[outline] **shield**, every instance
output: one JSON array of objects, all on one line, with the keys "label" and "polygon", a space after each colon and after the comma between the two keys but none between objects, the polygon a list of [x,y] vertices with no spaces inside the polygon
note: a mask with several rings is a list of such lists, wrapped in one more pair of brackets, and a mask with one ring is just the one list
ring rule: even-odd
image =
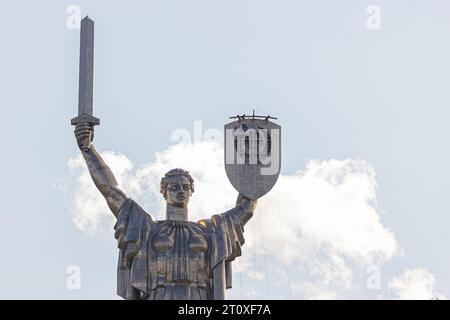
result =
[{"label": "shield", "polygon": [[276,118],[253,116],[248,117],[242,116],[236,116],[237,120],[229,123],[225,125],[225,168],[228,178],[235,189],[240,193],[250,199],[255,200],[268,192],[274,185],[279,177],[281,166],[281,126],[268,120]]}]

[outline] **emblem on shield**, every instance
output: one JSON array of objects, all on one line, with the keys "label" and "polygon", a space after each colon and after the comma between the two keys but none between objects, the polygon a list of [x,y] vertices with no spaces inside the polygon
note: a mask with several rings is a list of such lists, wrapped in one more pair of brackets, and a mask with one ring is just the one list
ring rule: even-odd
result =
[{"label": "emblem on shield", "polygon": [[228,178],[235,189],[247,198],[254,200],[266,194],[275,184],[279,176],[281,167],[281,126],[271,121],[273,119],[278,119],[268,116],[244,116],[229,117],[235,120],[225,125],[225,168]]}]

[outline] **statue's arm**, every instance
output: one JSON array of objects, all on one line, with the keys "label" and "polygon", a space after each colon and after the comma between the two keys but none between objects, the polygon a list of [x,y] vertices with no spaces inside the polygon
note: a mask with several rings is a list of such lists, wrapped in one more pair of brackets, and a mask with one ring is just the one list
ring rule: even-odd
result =
[{"label": "statue's arm", "polygon": [[[91,178],[98,189],[105,198],[109,207],[116,217],[119,211],[119,210],[127,199],[127,195],[121,190],[112,172],[108,166],[104,161],[92,143],[90,143],[89,148],[84,150],[80,149],[86,162]],[[88,125],[78,125],[75,130],[75,134],[79,147],[83,139],[90,131],[92,132],[91,137],[93,137],[93,128]]]},{"label": "statue's arm", "polygon": [[241,220],[244,224],[248,222],[253,215],[255,211],[257,202],[257,200],[252,200],[248,198],[247,198],[241,194],[239,194],[237,198],[236,204],[235,208],[231,210],[234,214],[238,215]]}]

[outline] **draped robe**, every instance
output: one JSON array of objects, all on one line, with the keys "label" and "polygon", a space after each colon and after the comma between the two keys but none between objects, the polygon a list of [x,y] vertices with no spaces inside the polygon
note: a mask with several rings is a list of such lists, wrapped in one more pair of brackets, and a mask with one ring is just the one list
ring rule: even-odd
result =
[{"label": "draped robe", "polygon": [[[214,215],[209,219],[204,219],[197,222],[181,221],[154,221],[151,216],[138,204],[133,200],[128,198],[119,211],[117,217],[117,222],[114,228],[119,250],[117,277],[117,294],[125,299],[214,299],[214,286],[223,281],[227,289],[232,287],[231,262],[237,257],[241,255],[241,248],[245,241],[243,234],[245,223],[253,216],[248,200],[221,214]],[[221,273],[226,278],[215,281],[214,277],[221,277]],[[217,268],[225,268],[224,272],[214,272]]]}]

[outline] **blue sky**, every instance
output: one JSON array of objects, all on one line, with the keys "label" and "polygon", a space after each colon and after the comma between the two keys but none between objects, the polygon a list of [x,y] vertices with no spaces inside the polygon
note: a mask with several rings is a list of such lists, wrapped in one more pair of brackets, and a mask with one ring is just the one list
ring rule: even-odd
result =
[{"label": "blue sky", "polygon": [[[0,102],[5,120],[0,128],[3,150],[1,159],[2,197],[0,247],[3,253],[0,269],[0,298],[115,298],[116,245],[112,232],[89,234],[78,229],[72,221],[74,216],[72,201],[76,194],[75,175],[69,171],[68,161],[78,155],[70,120],[77,110],[79,32],[66,27],[68,5],[77,5],[96,22],[95,46],[94,114],[103,122],[96,130],[95,143],[98,149],[121,152],[138,166],[155,161],[155,152],[167,150],[172,132],[179,128],[193,129],[194,121],[201,120],[205,128],[222,128],[231,114],[251,112],[254,107],[259,113],[276,115],[283,128],[283,174],[287,176],[305,168],[311,160],[359,159],[369,163],[376,173],[376,206],[382,225],[393,233],[403,252],[383,263],[382,270],[384,290],[390,278],[399,276],[405,269],[420,267],[435,275],[437,291],[450,297],[450,256],[445,252],[450,239],[447,195],[450,185],[448,139],[450,52],[450,45],[446,40],[450,26],[447,1],[136,1],[131,4],[119,1],[1,1],[3,16],[0,22],[1,47],[0,60]],[[66,270],[68,265],[79,265],[82,272],[81,290],[68,290]],[[369,30],[366,25],[369,5],[377,5],[381,10],[381,30]],[[349,297],[373,297],[377,294],[359,291]],[[272,282],[264,280],[259,288],[270,288]],[[295,297],[309,298],[305,293]]]}]

